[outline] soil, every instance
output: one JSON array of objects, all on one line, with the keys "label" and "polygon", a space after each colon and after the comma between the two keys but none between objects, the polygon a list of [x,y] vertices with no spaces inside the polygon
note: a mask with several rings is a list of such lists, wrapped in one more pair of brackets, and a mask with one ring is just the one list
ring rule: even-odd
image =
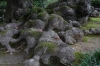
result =
[{"label": "soil", "polygon": [[21,53],[15,53],[11,55],[7,53],[6,54],[4,53],[3,52],[1,56],[0,54],[0,66],[23,66],[23,62],[25,59],[24,60],[24,55]]},{"label": "soil", "polygon": [[74,45],[71,45],[71,46],[74,50],[76,52],[80,52],[84,53],[88,52],[92,52],[100,48],[100,37],[92,37],[86,42],[80,42]]}]

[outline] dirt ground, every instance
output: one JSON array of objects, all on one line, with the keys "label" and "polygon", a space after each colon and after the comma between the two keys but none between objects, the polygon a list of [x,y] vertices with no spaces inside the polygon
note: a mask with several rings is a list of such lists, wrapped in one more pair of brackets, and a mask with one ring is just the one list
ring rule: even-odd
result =
[{"label": "dirt ground", "polygon": [[86,42],[80,42],[74,45],[70,45],[74,50],[76,52],[84,52],[82,53],[90,52],[94,51],[100,48],[100,37],[92,37]]}]

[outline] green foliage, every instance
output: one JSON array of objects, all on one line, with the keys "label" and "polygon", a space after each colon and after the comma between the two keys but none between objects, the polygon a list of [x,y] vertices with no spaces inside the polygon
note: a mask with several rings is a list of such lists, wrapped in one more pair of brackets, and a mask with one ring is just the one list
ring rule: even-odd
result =
[{"label": "green foliage", "polygon": [[75,66],[100,66],[100,49],[99,49],[94,52],[86,53],[84,54],[80,52],[76,52],[75,54],[76,58],[75,62],[72,64]]},{"label": "green foliage", "polygon": [[[2,17],[5,12],[6,5],[6,1],[4,0],[2,0],[4,1],[0,0],[0,17]],[[4,21],[2,19],[2,18],[0,18],[0,22]]]},{"label": "green foliage", "polygon": [[35,5],[36,6],[43,7],[44,8],[48,6],[50,4],[59,0],[33,0],[33,1]]},{"label": "green foliage", "polygon": [[6,6],[6,1],[0,1],[0,16],[2,16],[4,14]]},{"label": "green foliage", "polygon": [[100,4],[100,0],[92,0],[92,4],[100,5],[98,4]]},{"label": "green foliage", "polygon": [[93,53],[91,53],[84,57],[85,58],[80,60],[82,60],[81,64],[78,65],[81,66],[100,66],[100,49],[98,50]]}]

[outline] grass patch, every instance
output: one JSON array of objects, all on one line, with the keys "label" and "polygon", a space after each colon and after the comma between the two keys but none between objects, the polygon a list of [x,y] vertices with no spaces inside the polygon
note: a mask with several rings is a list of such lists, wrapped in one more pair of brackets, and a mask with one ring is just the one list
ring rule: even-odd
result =
[{"label": "grass patch", "polygon": [[73,66],[100,66],[100,49],[96,50],[95,52],[91,52],[87,53],[84,54],[80,52],[76,52],[75,54],[76,58],[75,63],[74,61]]},{"label": "grass patch", "polygon": [[88,36],[84,36],[83,41],[84,42],[88,42],[89,38]]},{"label": "grass patch", "polygon": [[96,28],[100,28],[100,18],[95,18],[91,17],[87,24],[84,25],[80,28],[85,29]]},{"label": "grass patch", "polygon": [[41,50],[43,48],[47,48],[47,51],[51,52],[55,52],[55,50],[57,47],[57,45],[55,43],[51,42],[43,42],[37,46],[37,50]]},{"label": "grass patch", "polygon": [[91,34],[93,35],[89,34],[91,35],[85,35],[83,39],[83,42],[87,42],[92,38],[100,37],[99,35],[95,35]]}]

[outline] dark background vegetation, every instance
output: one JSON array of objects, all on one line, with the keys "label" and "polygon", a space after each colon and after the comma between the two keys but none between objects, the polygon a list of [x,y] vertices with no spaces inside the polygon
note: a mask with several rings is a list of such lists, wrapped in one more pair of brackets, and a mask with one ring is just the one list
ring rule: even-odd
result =
[{"label": "dark background vegetation", "polygon": [[[33,4],[36,6],[44,8],[48,6],[49,4],[54,2],[58,0],[33,0]],[[6,4],[7,4],[7,0],[0,0],[0,17],[2,17],[5,12]],[[94,7],[100,7],[100,0],[92,0],[92,2],[91,2]],[[0,23],[2,21],[0,18]]]}]

